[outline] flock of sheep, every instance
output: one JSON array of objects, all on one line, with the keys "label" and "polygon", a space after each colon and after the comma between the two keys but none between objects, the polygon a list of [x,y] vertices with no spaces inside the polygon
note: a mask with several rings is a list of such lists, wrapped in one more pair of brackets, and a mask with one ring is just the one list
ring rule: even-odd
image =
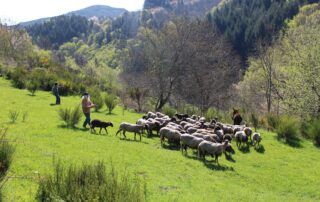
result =
[{"label": "flock of sheep", "polygon": [[135,123],[137,124],[121,123],[119,129],[116,134],[117,135],[122,132],[125,139],[126,137],[126,132],[130,132],[134,133],[134,138],[136,141],[136,135],[140,135],[140,142],[142,134],[146,133],[150,137],[155,131],[160,138],[161,144],[162,146],[166,139],[169,144],[173,144],[180,145],[181,151],[186,153],[188,148],[195,149],[198,151],[198,157],[205,159],[206,154],[215,157],[215,162],[218,163],[218,157],[222,154],[228,155],[235,153],[231,145],[231,141],[234,139],[238,148],[244,146],[249,147],[250,142],[254,147],[258,146],[262,139],[259,133],[253,133],[252,129],[243,125],[232,125],[220,123],[215,119],[209,122],[203,117],[199,117],[195,115],[189,116],[185,114],[176,114],[174,118],[171,118],[159,112],[155,113],[149,112]]}]

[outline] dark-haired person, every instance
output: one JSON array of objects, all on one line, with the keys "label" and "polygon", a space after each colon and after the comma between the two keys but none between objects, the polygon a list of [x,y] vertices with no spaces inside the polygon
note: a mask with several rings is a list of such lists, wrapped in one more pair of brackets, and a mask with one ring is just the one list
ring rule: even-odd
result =
[{"label": "dark-haired person", "polygon": [[241,125],[243,119],[242,118],[239,112],[239,110],[233,108],[232,120],[234,121],[234,125]]},{"label": "dark-haired person", "polygon": [[53,94],[56,98],[56,105],[60,105],[61,102],[59,92],[59,88],[58,83],[55,83],[53,87],[52,88],[52,92]]},{"label": "dark-haired person", "polygon": [[88,124],[89,126],[91,121],[90,112],[92,107],[93,109],[96,105],[92,103],[90,99],[90,95],[88,93],[84,93],[82,97],[82,109],[84,114],[86,118],[83,124],[83,126],[85,129]]}]

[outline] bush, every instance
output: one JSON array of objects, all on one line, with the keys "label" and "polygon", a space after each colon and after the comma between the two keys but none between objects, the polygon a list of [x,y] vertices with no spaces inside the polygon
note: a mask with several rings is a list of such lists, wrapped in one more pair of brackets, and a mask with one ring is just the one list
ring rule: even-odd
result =
[{"label": "bush", "polygon": [[214,108],[209,108],[205,114],[204,116],[208,121],[216,118],[221,121],[223,117],[224,116],[220,113]]},{"label": "bush", "polygon": [[35,93],[39,88],[40,86],[38,82],[34,81],[29,81],[26,86],[28,91],[32,94],[30,95],[35,95]]},{"label": "bush", "polygon": [[104,99],[106,105],[108,109],[108,113],[111,114],[114,108],[116,107],[117,103],[117,97],[115,95],[111,94],[107,94],[105,97],[105,101]]},{"label": "bush", "polygon": [[172,107],[168,105],[165,105],[162,110],[162,112],[166,115],[170,117],[174,117],[174,115],[175,115],[177,111]]},{"label": "bush", "polygon": [[96,105],[95,107],[95,111],[98,112],[101,108],[102,110],[102,108],[104,104],[103,98],[98,90],[89,90],[90,97],[92,102]]},{"label": "bush", "polygon": [[272,131],[276,130],[279,124],[279,117],[273,114],[268,114],[267,117],[268,126],[268,130],[272,130]]},{"label": "bush", "polygon": [[7,75],[12,81],[13,86],[20,89],[24,89],[26,86],[26,82],[27,76],[26,76],[28,72],[25,69],[21,68],[16,68],[13,70]]},{"label": "bush", "polygon": [[308,136],[308,137],[312,138],[316,146],[320,147],[320,119],[316,119],[312,121],[308,124],[307,125],[306,129],[306,133]]},{"label": "bush", "polygon": [[299,140],[300,123],[299,122],[296,118],[288,116],[282,116],[279,120],[279,122],[276,131],[279,139],[283,139],[288,143],[295,142],[293,141]]},{"label": "bush", "polygon": [[251,120],[252,124],[255,129],[256,132],[257,130],[257,129],[259,126],[259,120],[257,116],[253,113],[251,115]]},{"label": "bush", "polygon": [[10,166],[12,162],[13,156],[15,149],[7,140],[7,129],[0,129],[0,168],[0,181],[3,181],[4,177]]},{"label": "bush", "polygon": [[71,166],[67,169],[59,163],[55,166],[54,175],[44,177],[40,180],[37,195],[37,200],[40,201],[116,201],[122,201],[133,202],[144,201],[146,200],[145,196],[146,188],[145,186],[138,177],[133,178],[125,174],[119,178],[117,171],[112,167],[108,172],[102,162],[99,162],[94,165],[84,165],[80,167]]},{"label": "bush", "polygon": [[73,110],[69,108],[63,108],[59,109],[58,114],[61,120],[64,121],[67,126],[67,127],[71,127],[75,128],[78,123],[80,122],[81,116],[81,111],[80,106],[78,106],[73,109]]},{"label": "bush", "polygon": [[9,118],[11,121],[11,123],[15,123],[17,120],[19,116],[19,112],[14,110],[10,110],[12,111],[9,111]]}]

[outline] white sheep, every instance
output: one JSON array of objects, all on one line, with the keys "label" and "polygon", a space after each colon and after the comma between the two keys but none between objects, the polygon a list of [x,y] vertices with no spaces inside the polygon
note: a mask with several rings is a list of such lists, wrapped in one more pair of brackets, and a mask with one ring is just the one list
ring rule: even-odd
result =
[{"label": "white sheep", "polygon": [[231,145],[228,141],[225,142],[221,144],[219,143],[214,143],[207,141],[203,141],[199,144],[198,149],[198,156],[200,159],[201,155],[205,161],[205,155],[210,154],[208,155],[215,156],[215,162],[219,165],[218,158],[222,153],[224,153],[226,154],[226,152],[235,153]]},{"label": "white sheep", "polygon": [[182,134],[180,137],[180,142],[182,154],[184,149],[186,154],[187,153],[187,149],[188,147],[192,149],[197,149],[199,145],[203,140],[204,142],[204,139],[202,138],[197,137],[187,134]]},{"label": "white sheep", "polygon": [[125,133],[128,132],[133,132],[134,134],[134,140],[136,140],[136,134],[138,133],[140,136],[140,140],[141,142],[141,137],[143,132],[144,126],[135,124],[125,123],[121,123],[119,127],[119,129],[116,134],[116,136],[122,131],[123,136],[126,138],[126,137]]},{"label": "white sheep", "polygon": [[236,131],[235,138],[237,146],[238,147],[240,147],[242,143],[244,143],[248,144],[248,137],[245,133],[244,131],[238,131],[237,133]]},{"label": "white sheep", "polygon": [[252,137],[252,145],[256,146],[257,143],[258,147],[262,139],[261,135],[258,133],[254,133]]},{"label": "white sheep", "polygon": [[164,139],[168,139],[169,142],[175,142],[179,144],[180,140],[181,133],[178,131],[167,127],[163,127],[165,128],[160,129],[159,135],[160,134],[161,145],[163,145],[163,142],[166,140]]}]

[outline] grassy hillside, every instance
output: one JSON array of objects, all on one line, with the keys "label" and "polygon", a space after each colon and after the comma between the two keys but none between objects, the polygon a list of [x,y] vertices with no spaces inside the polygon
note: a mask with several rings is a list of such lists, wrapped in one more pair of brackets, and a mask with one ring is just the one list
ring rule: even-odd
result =
[{"label": "grassy hillside", "polygon": [[[114,136],[120,121],[135,122],[141,115],[126,111],[122,115],[122,109],[118,108],[109,117],[104,110],[100,113],[93,113],[92,117],[114,122],[115,127],[109,130],[109,135],[94,135],[87,131],[79,129],[66,129],[58,119],[56,106],[50,106],[54,101],[54,97],[46,92],[39,92],[34,96],[30,96],[26,90],[18,90],[11,87],[8,81],[0,79],[0,105],[2,109],[0,115],[0,127],[8,126],[10,138],[16,142],[16,151],[13,164],[8,175],[11,177],[4,188],[5,201],[33,201],[36,193],[38,177],[52,171],[54,162],[58,159],[67,164],[80,164],[84,162],[95,162],[102,159],[107,165],[112,160],[113,164],[120,172],[125,169],[131,173],[137,174],[145,178],[147,185],[147,200],[152,201],[207,201],[220,200],[225,201],[229,200],[248,201],[320,201],[319,189],[320,179],[320,151],[313,146],[311,142],[303,141],[301,148],[293,148],[277,141],[274,134],[262,131],[264,152],[258,152],[251,148],[249,153],[243,153],[237,150],[234,156],[234,162],[228,161],[222,156],[219,168],[212,162],[204,163],[198,160],[190,150],[187,157],[181,155],[180,151],[161,148],[159,139],[155,137],[150,139],[144,138],[141,143],[132,141],[133,135],[128,134],[129,140],[122,140]],[[21,112],[28,111],[30,118],[23,124],[20,116],[17,124],[10,124],[8,114],[10,110],[17,110]],[[76,106],[80,101],[80,97],[62,97],[62,106]]]}]

